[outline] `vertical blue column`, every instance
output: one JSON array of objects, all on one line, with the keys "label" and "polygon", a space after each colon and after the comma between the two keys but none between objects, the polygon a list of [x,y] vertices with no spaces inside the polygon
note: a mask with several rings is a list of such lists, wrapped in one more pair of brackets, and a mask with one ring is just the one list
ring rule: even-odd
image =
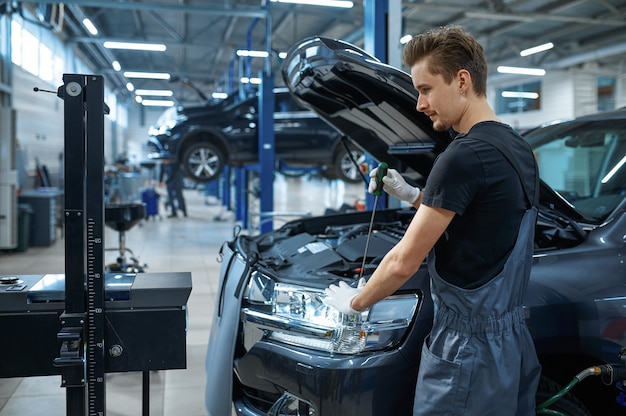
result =
[{"label": "vertical blue column", "polygon": [[274,83],[273,76],[264,71],[261,76],[262,80],[259,91],[259,160],[260,196],[260,232],[262,233],[273,230],[273,222],[271,216],[263,216],[262,213],[273,211],[273,202],[274,194],[273,190],[275,159],[274,112],[274,96],[273,89]]},{"label": "vertical blue column", "polygon": [[235,214],[235,221],[242,221],[242,228],[245,229],[248,227],[248,194],[247,190],[248,186],[247,173],[247,169],[243,167],[235,167],[235,188],[237,191]]},{"label": "vertical blue column", "polygon": [[[364,0],[364,47],[365,51],[375,56],[383,62],[387,62],[387,45],[388,23],[388,0]],[[366,195],[365,202],[367,210],[372,210],[375,198],[365,190]],[[378,199],[378,209],[387,207],[387,194],[383,193]],[[368,155],[367,160],[368,166],[373,169],[376,165],[372,158]]]},{"label": "vertical blue column", "polygon": [[388,0],[364,0],[364,47],[365,51],[375,56],[383,62],[387,62],[387,42],[388,24],[387,20],[389,7]]},{"label": "vertical blue column", "polygon": [[230,165],[226,165],[223,170],[221,179],[220,180],[221,188],[221,192],[219,196],[221,198],[222,204],[226,209],[231,210],[231,172]]}]

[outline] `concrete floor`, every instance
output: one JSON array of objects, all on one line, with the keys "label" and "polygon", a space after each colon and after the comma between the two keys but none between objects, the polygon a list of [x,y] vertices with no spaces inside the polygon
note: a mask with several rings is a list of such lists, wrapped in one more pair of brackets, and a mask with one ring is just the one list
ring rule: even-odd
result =
[{"label": "concrete floor", "polygon": [[[193,287],[188,303],[187,368],[183,370],[166,370],[151,373],[150,396],[150,416],[205,416],[204,398],[205,378],[204,362],[218,284],[220,265],[217,260],[218,251],[224,241],[231,239],[234,222],[231,212],[224,209],[214,197],[208,197],[196,190],[186,190],[185,195],[188,206],[188,217],[168,219],[165,211],[160,204],[161,219],[152,219],[141,223],[126,233],[126,243],[142,263],[148,263],[147,272],[192,272]],[[344,203],[353,206],[356,200],[365,198],[364,185],[352,185],[337,181],[327,181],[316,177],[286,178],[277,174],[274,186],[274,212],[320,215],[328,208],[337,209]],[[35,415],[66,416],[65,389],[60,387],[60,376],[0,379],[0,416],[31,416]],[[56,242],[48,247],[31,247],[23,253],[0,252],[0,275],[15,274],[64,273],[65,242],[60,233]],[[142,373],[117,373],[106,375],[106,415],[111,416],[134,416],[142,414]],[[118,239],[117,231],[105,228],[105,247],[116,247]],[[105,257],[106,263],[114,262],[117,253],[109,251]],[[291,215],[276,218],[275,227],[287,220],[294,219]]]}]

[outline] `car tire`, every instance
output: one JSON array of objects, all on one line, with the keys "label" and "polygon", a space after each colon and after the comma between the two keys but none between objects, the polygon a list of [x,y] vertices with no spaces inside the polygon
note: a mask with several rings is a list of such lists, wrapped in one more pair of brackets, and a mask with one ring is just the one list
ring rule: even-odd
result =
[{"label": "car tire", "polygon": [[[568,393],[547,408],[550,410],[556,411],[561,414],[565,414],[569,416],[592,416],[591,412],[571,393]],[[561,386],[555,382],[543,376],[542,375],[536,396],[536,402],[538,406],[546,401],[562,390]],[[536,413],[539,414],[551,414],[549,413]]]},{"label": "car tire", "polygon": [[[353,148],[351,146],[351,152],[352,158],[351,158],[344,146],[340,146],[335,156],[331,175],[348,183],[359,183],[363,182],[362,174],[359,169],[360,164],[365,162],[365,152],[359,149]],[[358,166],[355,166],[352,157],[356,161]]]},{"label": "car tire", "polygon": [[205,183],[217,179],[223,170],[225,163],[225,157],[223,151],[218,147],[212,143],[208,142],[197,142],[186,148],[182,155],[181,163],[187,177],[199,183]]}]

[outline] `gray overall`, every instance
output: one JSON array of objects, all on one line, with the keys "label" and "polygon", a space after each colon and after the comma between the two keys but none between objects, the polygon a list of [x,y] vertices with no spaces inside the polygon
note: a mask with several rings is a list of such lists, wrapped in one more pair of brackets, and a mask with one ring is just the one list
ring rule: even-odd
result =
[{"label": "gray overall", "polygon": [[478,416],[535,415],[535,396],[541,370],[530,334],[526,326],[522,304],[530,272],[534,233],[537,209],[533,207],[524,213],[515,245],[501,273],[479,288],[467,290],[449,284],[440,277],[435,269],[435,257],[433,249],[428,260],[435,313],[433,328],[423,345],[415,397],[413,415],[474,415]]}]

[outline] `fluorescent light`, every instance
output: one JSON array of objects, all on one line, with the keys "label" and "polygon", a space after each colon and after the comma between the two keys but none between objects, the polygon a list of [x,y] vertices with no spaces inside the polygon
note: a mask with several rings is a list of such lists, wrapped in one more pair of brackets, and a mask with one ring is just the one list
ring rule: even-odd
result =
[{"label": "fluorescent light", "polygon": [[240,82],[244,84],[250,83],[251,84],[255,84],[257,85],[262,83],[260,82],[262,82],[260,78],[254,78],[242,77],[241,79],[240,77]]},{"label": "fluorescent light", "polygon": [[401,44],[405,44],[409,42],[413,37],[413,35],[405,35],[400,38],[400,42]]},{"label": "fluorescent light", "polygon": [[131,92],[135,89],[133,84],[130,82],[129,81],[126,85],[127,90]]},{"label": "fluorescent light", "polygon": [[135,43],[125,42],[121,42],[105,41],[103,44],[104,47],[110,49],[124,49],[133,50],[156,51],[166,51],[166,45],[162,44]]},{"label": "fluorescent light", "polygon": [[280,57],[278,58],[285,59],[287,56],[287,52],[279,52],[278,56]]},{"label": "fluorescent light", "polygon": [[135,101],[138,103],[142,103],[143,99],[141,96],[135,96]]},{"label": "fluorescent light", "polygon": [[550,42],[530,48],[523,50],[520,52],[520,56],[526,56],[534,54],[548,50],[553,48],[554,44]]},{"label": "fluorescent light", "polygon": [[112,63],[112,67],[113,67],[115,71],[119,71],[121,70],[121,66],[119,62],[117,61],[113,61]]},{"label": "fluorescent light", "polygon": [[123,75],[128,78],[137,78],[158,79],[169,80],[170,78],[170,74],[168,73],[161,73],[143,72],[139,72],[127,71],[123,73]]},{"label": "fluorescent light", "polygon": [[161,106],[170,107],[174,105],[174,101],[170,100],[149,100],[143,99],[141,103],[142,105],[147,106]]},{"label": "fluorescent light", "polygon": [[84,18],[82,21],[83,24],[86,29],[93,35],[97,35],[98,33],[98,31],[94,24],[88,18]]},{"label": "fluorescent light", "polygon": [[163,97],[172,96],[173,92],[170,90],[154,90],[142,89],[138,89],[134,92],[138,95],[146,96],[159,96]]},{"label": "fluorescent light", "polygon": [[529,92],[507,91],[503,91],[501,94],[502,97],[507,98],[519,98],[534,99],[538,99],[539,95],[538,93],[534,92]]},{"label": "fluorescent light", "polygon": [[269,53],[266,51],[243,50],[237,50],[236,52],[237,56],[250,57],[260,57],[265,58],[269,56]]},{"label": "fluorescent light", "polygon": [[224,92],[216,92],[212,93],[212,98],[217,99],[224,99],[228,98],[228,94]]},{"label": "fluorescent light", "polygon": [[509,66],[499,66],[496,70],[500,73],[518,74],[525,75],[530,75],[541,76],[545,75],[546,71],[544,69],[538,68],[511,67]]},{"label": "fluorescent light", "polygon": [[352,1],[336,0],[270,0],[273,2],[282,3],[299,4],[319,6],[323,6],[345,8],[352,8],[354,5]]}]

